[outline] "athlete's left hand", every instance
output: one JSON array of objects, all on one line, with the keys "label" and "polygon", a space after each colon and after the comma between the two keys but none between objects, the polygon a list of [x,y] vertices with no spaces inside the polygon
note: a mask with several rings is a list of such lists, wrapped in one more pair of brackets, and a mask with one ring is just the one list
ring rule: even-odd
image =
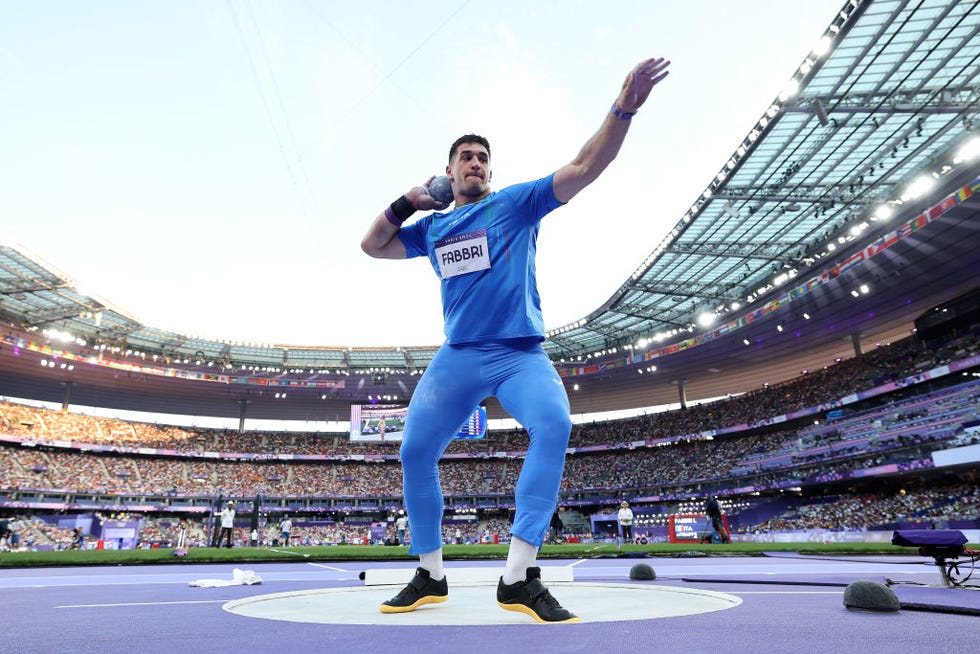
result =
[{"label": "athlete's left hand", "polygon": [[642,61],[630,72],[623,84],[616,106],[620,111],[632,113],[636,111],[644,104],[653,88],[665,78],[669,73],[667,69],[670,62],[662,57],[657,57]]}]

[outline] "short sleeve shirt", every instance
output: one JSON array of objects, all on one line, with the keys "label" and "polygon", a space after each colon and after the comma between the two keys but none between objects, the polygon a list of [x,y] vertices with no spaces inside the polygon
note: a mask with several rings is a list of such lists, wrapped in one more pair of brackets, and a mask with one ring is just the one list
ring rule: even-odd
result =
[{"label": "short sleeve shirt", "polygon": [[536,242],[541,218],[562,204],[554,197],[553,174],[539,180],[513,185],[491,194],[478,202],[462,206],[448,212],[430,214],[403,228],[398,235],[410,257],[427,256],[440,281],[447,343],[454,344],[533,337],[544,340],[544,328],[540,299],[536,283]]}]

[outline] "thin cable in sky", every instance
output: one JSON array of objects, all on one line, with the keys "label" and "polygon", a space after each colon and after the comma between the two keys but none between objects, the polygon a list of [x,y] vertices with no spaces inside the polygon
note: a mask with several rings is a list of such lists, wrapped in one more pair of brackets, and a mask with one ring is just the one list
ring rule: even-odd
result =
[{"label": "thin cable in sky", "polygon": [[281,94],[275,72],[264,41],[260,27],[256,19],[254,9],[251,3],[246,0],[251,20],[254,26],[262,55],[268,70],[274,94],[282,114],[284,125],[296,158],[296,162],[305,183],[306,189],[313,200],[313,191],[307,171],[293,131],[287,110]]},{"label": "thin cable in sky", "polygon": [[[351,105],[347,112],[342,115],[339,122],[346,120],[366,100],[387,82],[390,81],[391,77],[448,24],[469,4],[471,0],[465,0],[430,33],[425,37],[397,64],[378,81],[376,85],[365,93]],[[307,1],[308,8],[332,29],[356,52],[368,60],[368,56],[357,48],[355,44],[349,39],[319,11]],[[413,97],[402,87],[394,82],[390,82],[416,104],[421,110],[436,122],[439,120],[424,106]]]},{"label": "thin cable in sky", "polygon": [[[264,108],[277,141],[293,186],[298,198],[303,216],[309,221],[310,217],[303,194],[297,181],[295,172],[276,122],[252,56],[251,50],[233,5],[233,0],[227,0],[227,5],[232,16],[234,24],[245,52],[247,61]],[[292,139],[292,134],[282,101],[279,96],[274,74],[266,56],[266,61],[274,90],[279,98],[279,104],[283,113],[286,129]],[[295,139],[293,139],[293,146],[297,153],[297,159],[305,179],[307,188],[310,188],[309,180],[302,165],[302,160],[295,145]],[[260,47],[264,50],[260,32],[259,34]],[[310,193],[312,198],[312,189]]]}]

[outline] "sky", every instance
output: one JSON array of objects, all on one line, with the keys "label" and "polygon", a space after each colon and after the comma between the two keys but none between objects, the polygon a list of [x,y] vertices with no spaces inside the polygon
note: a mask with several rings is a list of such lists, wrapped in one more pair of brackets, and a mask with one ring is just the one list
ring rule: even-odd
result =
[{"label": "sky", "polygon": [[623,0],[613,3],[578,0],[421,1],[217,0],[116,1],[6,0],[0,9],[0,242],[24,248],[73,280],[79,289],[152,326],[192,336],[254,343],[370,347],[438,345],[443,339],[438,279],[425,259],[375,261],[360,251],[360,239],[373,219],[400,194],[445,170],[449,144],[460,134],[479,133],[491,140],[493,188],[542,177],[570,161],[599,126],[630,68],[646,57],[670,58],[670,74],[636,116],[620,155],[595,183],[541,222],[537,268],[546,329],[561,327],[591,313],[615,292],[694,202],[779,92],[843,5],[843,0]]}]

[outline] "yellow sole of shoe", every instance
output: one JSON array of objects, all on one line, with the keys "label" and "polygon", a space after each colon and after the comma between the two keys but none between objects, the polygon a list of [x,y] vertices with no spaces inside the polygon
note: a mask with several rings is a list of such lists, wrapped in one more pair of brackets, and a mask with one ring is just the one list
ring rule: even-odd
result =
[{"label": "yellow sole of shoe", "polygon": [[531,617],[537,622],[543,624],[577,623],[582,622],[582,621],[579,617],[575,616],[565,620],[555,621],[548,621],[541,618],[530,608],[522,604],[505,604],[498,602],[498,606],[505,610],[523,613]]},{"label": "yellow sole of shoe", "polygon": [[448,596],[426,596],[409,605],[401,607],[391,606],[383,603],[380,607],[381,612],[389,614],[410,612],[423,605],[427,604],[440,603],[445,602],[448,598]]}]

